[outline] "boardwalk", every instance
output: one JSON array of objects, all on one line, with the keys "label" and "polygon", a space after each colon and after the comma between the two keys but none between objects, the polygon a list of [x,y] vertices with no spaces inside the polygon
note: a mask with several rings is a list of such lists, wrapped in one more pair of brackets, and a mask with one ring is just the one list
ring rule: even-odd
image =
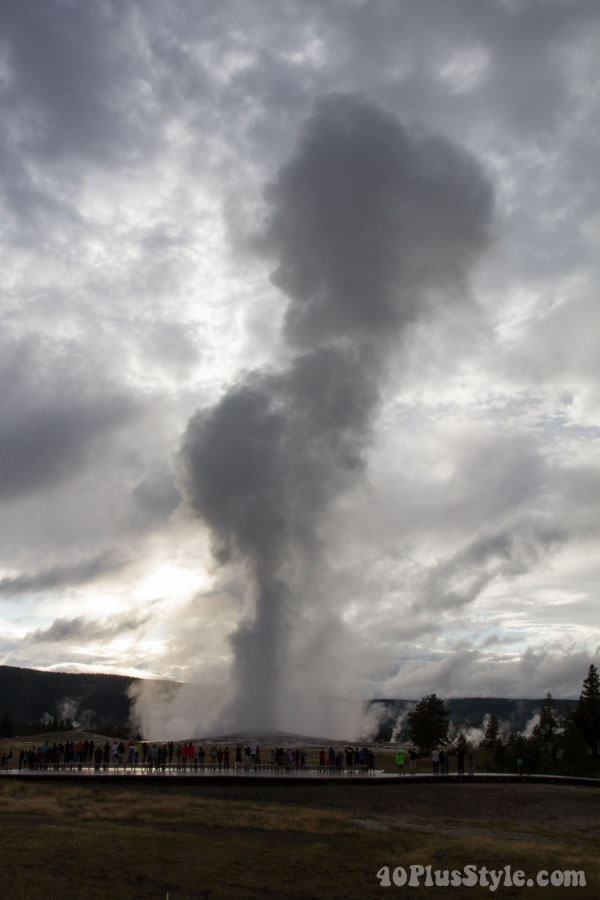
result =
[{"label": "boardwalk", "polygon": [[404,786],[437,783],[441,785],[467,785],[477,783],[506,783],[519,784],[550,783],[600,787],[600,779],[550,775],[545,774],[525,775],[501,773],[477,773],[470,775],[421,773],[401,776],[379,769],[369,773],[356,769],[331,770],[327,768],[311,767],[286,770],[267,765],[254,770],[233,767],[228,770],[215,766],[193,767],[185,768],[170,766],[150,769],[146,767],[112,767],[96,769],[92,766],[62,765],[54,767],[27,769],[16,768],[0,771],[0,778],[24,780],[39,779],[54,781],[64,780],[75,781],[113,781],[117,779],[122,782],[138,781],[193,783],[207,780],[224,782],[255,783],[262,781],[296,783],[313,783],[333,782],[349,784],[382,784]]}]

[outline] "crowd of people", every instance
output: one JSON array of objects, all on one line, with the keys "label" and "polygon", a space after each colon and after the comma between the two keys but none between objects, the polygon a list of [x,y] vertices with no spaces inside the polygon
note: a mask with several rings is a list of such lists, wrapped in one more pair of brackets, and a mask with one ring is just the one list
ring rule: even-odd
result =
[{"label": "crowd of people", "polygon": [[[98,742],[83,740],[50,743],[46,740],[36,748],[21,749],[16,760],[19,770],[81,769],[93,767],[95,771],[122,770],[143,768],[148,771],[199,771],[209,769],[213,771],[263,771],[288,772],[305,770],[309,767],[317,767],[317,759],[309,760],[306,749],[277,747],[264,752],[254,741],[245,745],[239,743],[234,747],[213,744],[208,748],[191,741],[176,743],[172,741],[155,743],[139,740],[108,740]],[[318,752],[318,771],[324,773],[338,773],[352,771],[375,774],[375,756],[371,748],[346,746],[343,750],[330,746],[327,751],[323,746]],[[12,750],[9,755],[3,755],[0,768],[13,768]]]},{"label": "crowd of people", "polygon": [[[449,762],[450,750],[442,748],[434,748],[431,753],[432,770],[433,774],[448,775],[449,771],[450,762]],[[456,749],[457,765],[457,775],[465,775],[465,756],[467,761],[469,775],[474,775],[475,753],[471,750],[466,751],[460,747]],[[405,774],[404,766],[405,764],[405,753],[402,748],[398,748],[395,758],[395,762],[399,775]],[[415,748],[411,747],[408,752],[409,766],[409,773],[415,775],[417,770],[417,761],[418,755]]]}]

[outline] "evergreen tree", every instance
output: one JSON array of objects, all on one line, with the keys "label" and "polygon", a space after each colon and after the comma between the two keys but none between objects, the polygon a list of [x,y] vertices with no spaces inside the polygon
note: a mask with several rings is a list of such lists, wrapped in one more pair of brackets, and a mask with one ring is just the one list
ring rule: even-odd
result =
[{"label": "evergreen tree", "polygon": [[565,717],[563,724],[563,733],[561,737],[561,744],[560,753],[561,759],[560,768],[561,774],[568,775],[583,776],[591,774],[592,770],[588,747],[586,742],[577,725],[575,711],[570,711]]},{"label": "evergreen tree", "polygon": [[493,713],[489,716],[484,735],[486,745],[490,748],[495,747],[499,732],[499,724],[497,716]]},{"label": "evergreen tree", "polygon": [[471,747],[470,743],[467,740],[465,734],[461,731],[458,736],[456,742],[456,748],[457,752],[461,752],[466,754]]},{"label": "evergreen tree", "polygon": [[552,695],[549,692],[546,696],[540,715],[540,720],[533,730],[534,737],[543,743],[550,744],[554,741],[558,727],[558,716]]},{"label": "evergreen tree", "polygon": [[581,695],[576,709],[575,720],[582,735],[591,748],[593,757],[598,758],[600,741],[600,678],[597,667],[592,664],[583,683]]},{"label": "evergreen tree", "polygon": [[408,713],[408,720],[409,732],[412,742],[422,750],[426,752],[430,751],[446,740],[449,725],[448,718],[448,711],[443,700],[433,694],[424,697],[417,703],[415,709]]}]

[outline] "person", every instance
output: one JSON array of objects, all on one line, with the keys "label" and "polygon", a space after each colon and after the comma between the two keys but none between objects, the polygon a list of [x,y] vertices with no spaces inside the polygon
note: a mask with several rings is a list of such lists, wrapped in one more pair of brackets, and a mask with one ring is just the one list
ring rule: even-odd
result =
[{"label": "person", "polygon": [[404,774],[404,752],[402,748],[398,748],[395,758],[395,762],[398,769],[399,776]]},{"label": "person", "polygon": [[433,771],[434,775],[439,773],[439,760],[440,758],[438,749],[434,748],[432,751],[431,758],[432,759]]},{"label": "person", "polygon": [[467,755],[468,771],[469,775],[472,776],[474,775],[474,754],[472,750],[470,750]]},{"label": "person", "polygon": [[410,772],[412,775],[416,774],[416,768],[417,756],[416,749],[412,746],[409,751],[409,764]]},{"label": "person", "polygon": [[368,770],[370,775],[375,775],[375,754],[372,749],[369,749],[368,754]]},{"label": "person", "polygon": [[359,769],[361,774],[364,774],[368,772],[368,753],[367,748],[363,746],[359,751]]},{"label": "person", "polygon": [[439,754],[440,772],[442,775],[447,774],[447,758],[445,753],[443,749],[440,749]]}]

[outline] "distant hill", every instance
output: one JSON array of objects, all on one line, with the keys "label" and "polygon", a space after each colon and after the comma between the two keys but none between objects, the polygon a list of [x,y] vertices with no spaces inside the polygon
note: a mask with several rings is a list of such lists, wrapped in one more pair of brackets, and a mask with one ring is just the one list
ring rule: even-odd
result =
[{"label": "distant hill", "polygon": [[0,665],[0,717],[9,714],[17,731],[20,725],[33,726],[58,724],[69,721],[88,729],[101,730],[109,728],[126,728],[129,717],[131,701],[127,695],[128,688],[138,679],[123,676],[103,674],[80,674],[49,672]]}]

